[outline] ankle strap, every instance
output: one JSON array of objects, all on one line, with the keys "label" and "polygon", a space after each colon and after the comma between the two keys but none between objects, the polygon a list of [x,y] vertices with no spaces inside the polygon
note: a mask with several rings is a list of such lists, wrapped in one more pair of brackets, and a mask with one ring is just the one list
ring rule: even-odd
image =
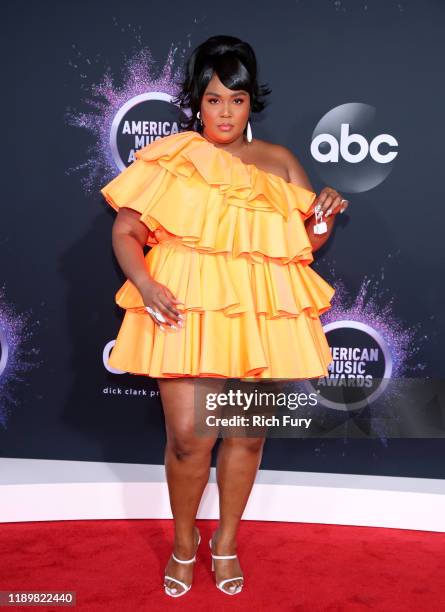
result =
[{"label": "ankle strap", "polygon": [[237,555],[214,555],[212,552],[211,554],[212,558],[217,559],[232,559],[237,558]]},{"label": "ankle strap", "polygon": [[195,561],[196,555],[191,559],[189,560],[181,560],[177,558],[174,554],[173,552],[172,555],[175,561],[179,563],[186,564],[187,564],[191,563]]}]

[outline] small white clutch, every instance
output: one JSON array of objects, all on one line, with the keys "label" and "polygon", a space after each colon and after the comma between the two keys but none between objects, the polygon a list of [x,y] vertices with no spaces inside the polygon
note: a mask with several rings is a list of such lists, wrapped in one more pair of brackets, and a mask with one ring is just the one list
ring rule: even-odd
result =
[{"label": "small white clutch", "polygon": [[327,225],[325,221],[322,221],[323,214],[324,213],[320,211],[321,207],[319,204],[314,208],[316,223],[313,227],[314,234],[319,234],[317,235],[323,234],[327,232]]}]

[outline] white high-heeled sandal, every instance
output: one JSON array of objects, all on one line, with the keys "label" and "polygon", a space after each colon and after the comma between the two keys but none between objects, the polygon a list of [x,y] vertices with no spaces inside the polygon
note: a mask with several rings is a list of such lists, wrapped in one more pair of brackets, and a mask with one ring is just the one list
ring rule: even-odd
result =
[{"label": "white high-heeled sandal", "polygon": [[[188,585],[182,581],[176,578],[166,575],[164,577],[164,581],[167,579],[176,582],[184,588],[178,593],[173,593],[172,590],[176,587],[168,587],[164,582],[164,590],[166,594],[172,597],[179,597],[183,595],[188,592],[192,588],[192,584]],[[196,559],[196,552],[192,559],[186,560],[181,560],[176,557],[174,553],[172,553],[172,556],[175,561],[182,564],[186,564],[193,563]],[[198,539],[197,549],[198,549],[201,539],[200,533]]]},{"label": "white high-heeled sandal", "polygon": [[[217,588],[221,590],[224,594],[233,595],[240,593],[244,585],[242,584],[237,586],[233,592],[223,589],[223,585],[227,583],[227,582],[231,582],[235,580],[240,579],[244,581],[244,576],[237,576],[239,577],[234,577],[223,580],[216,584]],[[209,542],[209,546],[211,551],[212,563],[212,571],[215,571],[214,564],[214,559],[232,559],[237,558],[237,555],[214,555],[212,551],[212,540],[210,537]]]}]

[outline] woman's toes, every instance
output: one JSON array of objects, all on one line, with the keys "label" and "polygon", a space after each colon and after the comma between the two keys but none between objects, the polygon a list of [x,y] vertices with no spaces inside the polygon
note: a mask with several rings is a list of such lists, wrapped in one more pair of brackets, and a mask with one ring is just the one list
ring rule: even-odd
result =
[{"label": "woman's toes", "polygon": [[182,587],[181,587],[170,581],[169,580],[166,584],[167,588],[172,594],[176,594],[182,590],[183,590]]},{"label": "woman's toes", "polygon": [[238,587],[239,586],[236,583],[232,582],[229,583],[228,584],[228,590],[232,592],[236,591]]}]

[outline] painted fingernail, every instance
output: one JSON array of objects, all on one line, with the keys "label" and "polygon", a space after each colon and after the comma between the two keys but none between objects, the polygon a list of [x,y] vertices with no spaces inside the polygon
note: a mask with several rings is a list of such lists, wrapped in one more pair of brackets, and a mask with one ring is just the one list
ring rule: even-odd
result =
[{"label": "painted fingernail", "polygon": [[328,217],[330,215],[330,211],[328,211],[327,213],[326,211],[325,217]]}]

